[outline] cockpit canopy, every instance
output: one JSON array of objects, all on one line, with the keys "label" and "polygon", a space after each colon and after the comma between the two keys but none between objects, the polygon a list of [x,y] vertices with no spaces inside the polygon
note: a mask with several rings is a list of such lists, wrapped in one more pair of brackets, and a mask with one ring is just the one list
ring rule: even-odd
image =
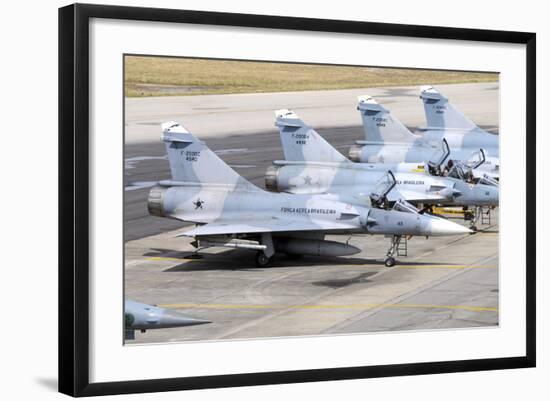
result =
[{"label": "cockpit canopy", "polygon": [[387,208],[389,204],[387,197],[388,193],[395,187],[396,183],[394,174],[390,171],[387,172],[389,173],[384,176],[377,182],[370,195],[371,201],[374,206],[382,208]]},{"label": "cockpit canopy", "polygon": [[393,207],[393,210],[409,213],[419,213],[419,209],[418,209],[413,205],[405,200],[399,199],[400,200],[396,201]]}]

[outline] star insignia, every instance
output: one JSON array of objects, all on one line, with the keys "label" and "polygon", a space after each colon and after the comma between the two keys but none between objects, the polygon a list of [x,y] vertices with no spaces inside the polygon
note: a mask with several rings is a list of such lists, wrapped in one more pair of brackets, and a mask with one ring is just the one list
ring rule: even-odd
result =
[{"label": "star insignia", "polygon": [[204,203],[205,205],[205,201],[200,200],[200,198],[198,198],[197,201],[193,202],[193,203],[195,206],[195,210],[200,209],[202,210],[203,208]]}]

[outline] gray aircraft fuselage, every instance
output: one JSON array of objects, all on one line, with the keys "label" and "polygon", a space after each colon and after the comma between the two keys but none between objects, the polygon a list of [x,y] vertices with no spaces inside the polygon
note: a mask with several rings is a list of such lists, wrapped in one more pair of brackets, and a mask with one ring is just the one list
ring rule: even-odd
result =
[{"label": "gray aircraft fuselage", "polygon": [[[202,184],[200,185],[177,185],[153,188],[150,193],[149,210],[151,214],[201,224],[225,220],[246,222],[255,221],[256,226],[261,226],[261,222],[265,221],[265,232],[272,231],[272,222],[291,220],[293,224],[309,227],[306,231],[353,233],[432,236],[462,234],[469,232],[464,227],[440,218],[422,214],[380,209],[367,206],[367,198],[363,207],[356,202],[348,202],[344,196],[329,194],[324,195],[273,193],[236,187],[230,188],[218,185]],[[336,231],[333,227],[341,227]],[[283,227],[279,232],[285,232]]]},{"label": "gray aircraft fuselage", "polygon": [[[277,162],[282,165],[270,166],[266,174],[266,186],[271,190],[299,194],[330,193],[344,196],[352,201],[369,195],[376,187],[381,179],[387,175],[387,171],[380,170],[382,165],[376,167],[360,163],[329,163],[295,162],[291,163]],[[387,196],[390,201],[402,199],[412,203],[443,204],[447,205],[472,206],[497,205],[499,200],[499,187],[481,184],[471,185],[459,179],[450,177],[437,177],[424,173],[412,173],[394,172],[396,185]],[[390,170],[393,165],[383,165]]]},{"label": "gray aircraft fuselage", "polygon": [[450,151],[449,159],[466,160],[474,153],[482,149],[486,152],[489,157],[499,158],[499,140],[498,136],[476,130],[465,133],[463,131],[455,132],[436,130],[428,130],[411,142],[393,143],[383,142],[358,141],[350,150],[349,156],[352,161],[366,163],[397,163],[402,162],[417,163],[430,161],[438,151],[442,140],[446,139],[449,145]]}]

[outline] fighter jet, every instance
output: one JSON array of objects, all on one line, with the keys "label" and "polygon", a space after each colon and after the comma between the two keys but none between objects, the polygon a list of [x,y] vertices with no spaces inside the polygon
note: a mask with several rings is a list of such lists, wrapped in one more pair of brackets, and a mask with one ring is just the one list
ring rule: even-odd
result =
[{"label": "fighter jet", "polygon": [[459,111],[442,95],[433,88],[427,86],[421,88],[421,95],[424,105],[428,126],[424,128],[420,128],[413,134],[384,107],[376,102],[371,96],[359,96],[357,108],[361,115],[366,141],[358,141],[350,150],[350,159],[357,162],[378,162],[385,163],[408,162],[420,162],[430,160],[440,146],[442,140],[446,139],[451,149],[450,159],[459,160],[467,160],[473,153],[483,149],[486,153],[487,159],[482,168],[492,170],[498,170],[499,146],[499,137],[483,130],[468,119]]},{"label": "fighter jet", "polygon": [[[459,177],[457,168],[452,169],[453,177],[440,166],[448,156],[449,148],[442,148],[440,157],[425,170],[425,163],[354,163],[347,159],[293,112],[286,109],[276,111],[276,125],[279,129],[285,160],[275,161],[273,166],[269,167],[266,174],[266,188],[279,192],[316,194],[323,193],[331,193],[338,194],[350,202],[361,201],[370,194],[384,181],[389,168],[395,180],[395,185],[387,196],[389,203],[401,199],[414,204],[438,204],[460,206],[498,206],[499,194],[498,187],[467,180],[472,170],[460,170],[463,174]],[[431,169],[438,171],[440,176],[433,176],[427,173]],[[474,170],[483,160],[470,167]]]},{"label": "fighter jet", "polygon": [[180,327],[206,324],[211,322],[186,316],[182,314],[163,308],[149,305],[131,300],[125,299],[125,310],[124,314],[125,320],[125,339],[131,340],[135,339],[135,330],[139,330],[143,333],[150,329],[156,329]]},{"label": "fighter jet", "polygon": [[[166,146],[172,178],[151,189],[148,200],[148,210],[151,215],[176,219],[196,224],[197,226],[178,235],[195,238],[193,244],[199,249],[215,246],[256,250],[256,263],[260,268],[269,265],[276,251],[289,254],[335,256],[351,255],[360,252],[358,248],[348,244],[325,240],[326,234],[386,234],[394,236],[394,242],[403,235],[436,236],[466,234],[472,231],[460,225],[442,218],[421,214],[406,205],[400,205],[391,210],[372,207],[369,202],[352,204],[334,194],[292,194],[267,192],[253,185],[234,171],[203,143],[196,138],[177,122],[162,123],[162,139]],[[394,265],[393,253],[388,252],[387,265]]]}]

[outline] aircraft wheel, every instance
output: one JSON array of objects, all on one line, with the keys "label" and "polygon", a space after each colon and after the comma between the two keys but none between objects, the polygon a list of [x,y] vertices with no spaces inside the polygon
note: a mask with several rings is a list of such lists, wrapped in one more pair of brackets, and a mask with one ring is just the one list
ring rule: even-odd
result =
[{"label": "aircraft wheel", "polygon": [[477,228],[474,224],[473,226],[469,227],[472,231],[477,232]]},{"label": "aircraft wheel", "polygon": [[257,267],[265,267],[269,265],[273,259],[266,256],[263,251],[259,251],[256,255],[255,258],[255,262]]},{"label": "aircraft wheel", "polygon": [[388,267],[392,267],[394,266],[396,262],[394,258],[392,257],[387,257],[385,261],[385,266]]}]

